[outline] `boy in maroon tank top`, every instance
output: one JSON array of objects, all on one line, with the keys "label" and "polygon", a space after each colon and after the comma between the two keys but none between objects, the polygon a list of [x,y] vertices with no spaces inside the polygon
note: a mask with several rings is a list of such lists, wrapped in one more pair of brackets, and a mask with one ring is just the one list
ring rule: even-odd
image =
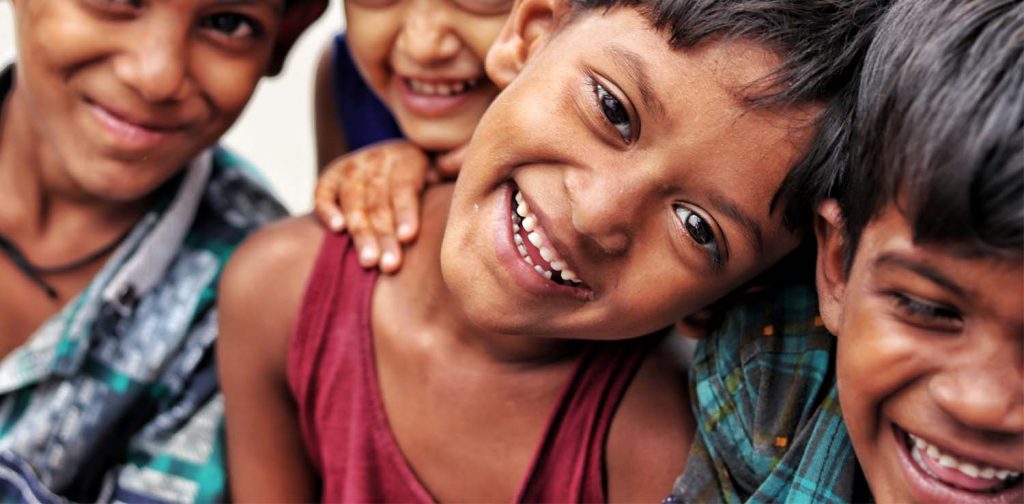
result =
[{"label": "boy in maroon tank top", "polygon": [[655,501],[667,494],[683,465],[693,430],[683,366],[669,339],[646,335],[701,309],[752,278],[796,247],[809,212],[793,194],[843,149],[846,86],[859,49],[825,43],[832,40],[860,41],[856,2],[804,6],[796,17],[789,2],[665,2],[643,6],[618,1],[521,0],[486,59],[489,77],[504,89],[484,115],[470,143],[459,182],[426,192],[420,241],[408,251],[401,272],[382,278],[360,270],[347,237],[328,237],[309,216],[273,226],[249,241],[231,262],[221,288],[220,368],[226,399],[232,490],[240,500],[438,500],[442,501],[575,500]]}]

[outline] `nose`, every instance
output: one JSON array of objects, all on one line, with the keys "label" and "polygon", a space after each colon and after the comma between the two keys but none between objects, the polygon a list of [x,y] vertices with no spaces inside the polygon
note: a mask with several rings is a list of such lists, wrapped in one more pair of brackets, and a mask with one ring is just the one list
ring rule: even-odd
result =
[{"label": "nose", "polygon": [[1024,434],[1024,374],[1019,363],[1019,352],[1009,352],[1009,355],[993,356],[987,359],[976,359],[971,365],[958,367],[934,376],[929,383],[930,392],[940,407],[964,425],[983,430],[1017,435]]},{"label": "nose", "polygon": [[571,209],[572,223],[576,230],[596,243],[606,255],[622,255],[629,249],[634,235],[641,223],[637,219],[644,200],[647,195],[643,194],[643,182],[635,177],[627,177],[618,169],[618,177],[614,176],[610,173],[583,173],[567,177],[566,184]]},{"label": "nose", "polygon": [[154,103],[182,100],[191,92],[193,84],[189,75],[189,43],[188,28],[183,29],[176,27],[181,23],[150,23],[138,31],[133,42],[115,61],[115,73],[120,80],[133,89],[145,100]]},{"label": "nose", "polygon": [[418,64],[428,66],[446,61],[454,57],[459,51],[462,44],[457,34],[453,31],[448,13],[433,0],[412,0],[401,31],[396,42],[396,48]]}]

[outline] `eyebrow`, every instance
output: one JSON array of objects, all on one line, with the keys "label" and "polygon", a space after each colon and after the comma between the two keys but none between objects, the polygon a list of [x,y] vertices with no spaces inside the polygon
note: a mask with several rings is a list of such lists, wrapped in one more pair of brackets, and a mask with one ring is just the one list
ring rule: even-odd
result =
[{"label": "eyebrow", "polygon": [[640,55],[633,51],[620,45],[611,45],[607,50],[615,63],[621,67],[638,88],[646,108],[659,115],[663,118],[667,117],[663,103],[659,99],[650,85],[651,80],[646,70],[646,65]]},{"label": "eyebrow", "polygon": [[738,225],[743,229],[749,241],[754,244],[757,254],[760,255],[764,253],[764,245],[763,234],[760,225],[731,200],[724,196],[715,192],[710,192],[708,197],[712,205],[721,213]]},{"label": "eyebrow", "polygon": [[275,9],[280,15],[284,13],[288,4],[288,0],[217,0],[216,4],[221,6],[228,5],[268,5]]},{"label": "eyebrow", "polygon": [[873,264],[874,268],[879,268],[889,266],[893,266],[903,268],[911,271],[929,280],[940,287],[950,292],[960,298],[966,298],[965,290],[956,283],[942,274],[942,273],[932,266],[924,262],[902,255],[894,253],[886,253],[875,259]]}]

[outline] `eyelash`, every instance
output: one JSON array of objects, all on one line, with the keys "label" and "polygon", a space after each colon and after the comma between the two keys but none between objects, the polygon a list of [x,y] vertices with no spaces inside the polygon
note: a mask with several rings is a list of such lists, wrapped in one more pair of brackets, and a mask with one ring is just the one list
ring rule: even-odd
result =
[{"label": "eyelash", "polygon": [[959,312],[949,307],[923,302],[900,292],[891,292],[890,295],[897,309],[914,325],[923,326],[930,329],[948,331],[956,330],[962,323],[962,318]]},{"label": "eyelash", "polygon": [[[590,76],[589,84],[593,93],[595,102],[604,121],[616,130],[616,131],[627,145],[633,142],[634,138],[632,120],[623,102],[594,78]],[[617,108],[618,113],[623,116],[613,118],[612,115],[616,115],[616,111],[608,108]],[[621,124],[624,120],[625,124]]]},{"label": "eyelash", "polygon": [[[717,271],[721,270],[723,263],[720,248],[712,227],[708,220],[696,212],[682,205],[677,205],[674,210],[683,228],[684,233],[688,235],[695,245],[701,248],[709,257],[713,267]],[[697,230],[691,230],[690,224],[694,218],[699,219],[706,229],[706,243],[700,243],[699,238],[694,234]]]},{"label": "eyelash", "polygon": [[[242,14],[230,12],[221,12],[206,17],[200,22],[200,26],[212,29],[232,39],[247,38],[255,38],[262,34],[261,26],[251,18]],[[226,32],[222,31],[214,25],[215,20],[223,20],[228,16],[232,17],[233,21],[240,23],[235,27],[235,32],[240,27],[248,27],[248,32],[241,35],[237,35],[232,32]]]}]

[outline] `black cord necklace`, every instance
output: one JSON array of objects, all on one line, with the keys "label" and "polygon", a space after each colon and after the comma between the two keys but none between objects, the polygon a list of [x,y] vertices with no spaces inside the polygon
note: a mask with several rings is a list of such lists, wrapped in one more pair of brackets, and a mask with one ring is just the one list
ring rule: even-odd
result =
[{"label": "black cord necklace", "polygon": [[7,237],[0,233],[0,251],[10,259],[18,269],[22,271],[31,281],[44,290],[50,299],[58,299],[57,290],[45,281],[44,276],[71,272],[93,263],[106,255],[121,243],[132,229],[130,226],[127,231],[99,249],[77,259],[63,264],[51,266],[40,266],[33,264],[17,246]]}]

